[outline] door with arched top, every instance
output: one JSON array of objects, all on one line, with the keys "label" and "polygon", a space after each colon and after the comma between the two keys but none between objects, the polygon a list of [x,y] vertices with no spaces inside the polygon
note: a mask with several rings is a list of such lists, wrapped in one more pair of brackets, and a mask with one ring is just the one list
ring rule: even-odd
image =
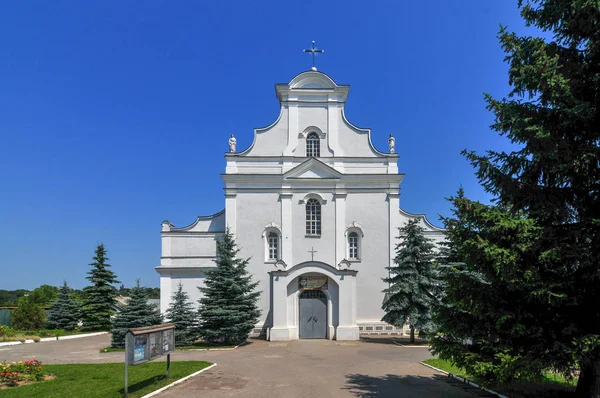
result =
[{"label": "door with arched top", "polygon": [[304,290],[299,297],[299,338],[304,339],[325,339],[327,336],[327,299],[325,294],[320,290]]}]

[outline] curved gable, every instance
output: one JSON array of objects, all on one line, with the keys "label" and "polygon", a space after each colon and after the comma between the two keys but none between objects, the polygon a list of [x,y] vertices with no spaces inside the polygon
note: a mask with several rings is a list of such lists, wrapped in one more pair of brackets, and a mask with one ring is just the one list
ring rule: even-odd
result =
[{"label": "curved gable", "polygon": [[162,226],[162,232],[190,232],[213,233],[223,233],[225,230],[225,209],[219,212],[209,216],[198,216],[194,222],[184,227],[176,227],[167,221],[163,221]]}]

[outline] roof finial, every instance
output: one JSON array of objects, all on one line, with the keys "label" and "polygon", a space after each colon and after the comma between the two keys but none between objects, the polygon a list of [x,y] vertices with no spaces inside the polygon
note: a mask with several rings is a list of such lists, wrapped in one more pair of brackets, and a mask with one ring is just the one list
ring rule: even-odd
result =
[{"label": "roof finial", "polygon": [[324,50],[320,49],[317,49],[315,46],[315,42],[313,39],[312,44],[312,48],[310,49],[304,49],[303,52],[308,53],[312,53],[312,66],[311,70],[316,71],[317,71],[317,68],[315,66],[315,57],[316,53],[324,53]]}]

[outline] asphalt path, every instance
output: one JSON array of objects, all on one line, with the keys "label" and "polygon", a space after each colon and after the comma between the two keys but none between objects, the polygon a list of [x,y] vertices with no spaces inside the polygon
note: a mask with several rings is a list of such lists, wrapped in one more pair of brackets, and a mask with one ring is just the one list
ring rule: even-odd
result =
[{"label": "asphalt path", "polygon": [[[162,393],[159,397],[267,397],[271,398],[288,397],[411,397],[426,398],[441,397],[456,398],[482,396],[482,391],[470,389],[452,382],[446,377],[418,363],[432,356],[426,347],[409,348],[391,344],[389,339],[369,339],[369,342],[341,342],[325,340],[302,340],[287,342],[271,342],[253,339],[248,345],[227,351],[178,351],[172,354],[172,361],[201,360],[217,363],[217,366]],[[100,353],[100,349],[109,345],[111,336],[102,335],[78,339],[0,347],[0,361],[15,361],[35,358],[47,364],[124,362],[124,352]]]}]

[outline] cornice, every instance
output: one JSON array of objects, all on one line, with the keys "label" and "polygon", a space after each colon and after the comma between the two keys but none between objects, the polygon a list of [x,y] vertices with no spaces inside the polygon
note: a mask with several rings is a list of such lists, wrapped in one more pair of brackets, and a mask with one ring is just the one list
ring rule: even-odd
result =
[{"label": "cornice", "polygon": [[213,267],[188,266],[181,267],[183,266],[159,266],[155,267],[155,270],[160,274],[164,274],[172,272],[178,272],[199,271],[201,272],[216,268],[216,265]]}]

